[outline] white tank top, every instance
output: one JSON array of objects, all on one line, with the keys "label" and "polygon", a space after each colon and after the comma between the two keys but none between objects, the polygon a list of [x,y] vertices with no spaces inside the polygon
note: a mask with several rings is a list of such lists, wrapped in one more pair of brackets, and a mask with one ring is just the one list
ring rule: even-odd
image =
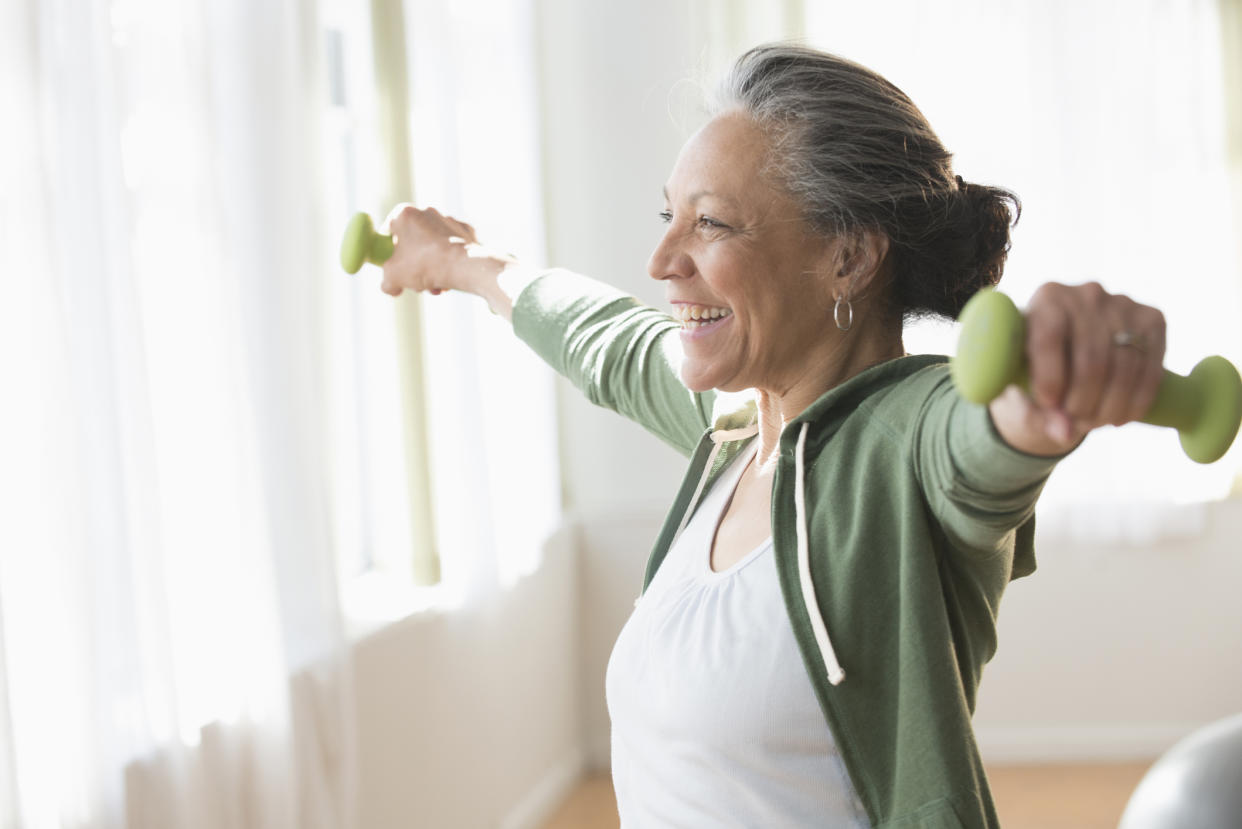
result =
[{"label": "white tank top", "polygon": [[711,543],[725,506],[752,453],[743,453],[712,487],[670,551],[618,637],[607,668],[606,693],[612,725],[612,774],[623,829],[654,827],[863,827],[869,823],[845,770],[803,664],[780,590],[770,538],[725,572],[710,570]]}]

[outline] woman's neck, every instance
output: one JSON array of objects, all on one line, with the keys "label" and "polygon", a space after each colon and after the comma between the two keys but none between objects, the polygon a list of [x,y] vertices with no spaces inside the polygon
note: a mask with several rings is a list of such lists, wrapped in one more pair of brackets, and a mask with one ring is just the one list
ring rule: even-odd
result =
[{"label": "woman's neck", "polygon": [[779,454],[779,439],[784,427],[826,392],[840,385],[868,368],[905,355],[899,327],[895,335],[848,338],[848,334],[826,354],[808,354],[806,362],[808,370],[794,382],[781,389],[757,389],[757,407],[759,427],[759,445],[755,463],[760,469],[774,466]]}]

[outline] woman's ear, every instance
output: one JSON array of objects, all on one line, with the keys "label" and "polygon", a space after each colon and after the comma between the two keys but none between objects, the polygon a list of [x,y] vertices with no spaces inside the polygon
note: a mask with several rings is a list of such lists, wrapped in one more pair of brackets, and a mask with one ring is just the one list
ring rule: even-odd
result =
[{"label": "woman's ear", "polygon": [[834,298],[858,298],[880,283],[889,248],[889,237],[882,232],[869,230],[855,232],[838,237],[838,243],[834,248]]}]

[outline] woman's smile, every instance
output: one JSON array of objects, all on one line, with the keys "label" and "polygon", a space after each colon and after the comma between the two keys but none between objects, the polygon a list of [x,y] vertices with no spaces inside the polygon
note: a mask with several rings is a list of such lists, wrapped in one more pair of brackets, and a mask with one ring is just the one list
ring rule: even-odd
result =
[{"label": "woman's smile", "polygon": [[723,328],[733,318],[732,310],[726,307],[703,305],[688,303],[673,303],[672,316],[682,323],[681,334],[683,341],[697,339]]}]

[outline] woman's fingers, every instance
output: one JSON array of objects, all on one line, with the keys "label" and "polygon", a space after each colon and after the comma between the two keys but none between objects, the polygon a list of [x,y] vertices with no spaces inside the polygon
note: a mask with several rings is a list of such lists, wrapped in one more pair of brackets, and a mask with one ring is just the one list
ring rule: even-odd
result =
[{"label": "woman's fingers", "polygon": [[409,204],[403,204],[393,208],[385,222],[394,242],[394,254],[384,263],[381,290],[393,296],[398,296],[406,289],[437,294],[454,287],[454,275],[465,259],[464,250],[466,245],[475,242],[475,233],[470,225],[442,214],[433,207],[421,209]]},{"label": "woman's fingers", "polygon": [[513,258],[495,253],[480,245],[473,227],[451,216],[444,215],[434,208],[420,209],[406,203],[397,207],[389,214],[386,224],[393,241],[393,255],[384,262],[381,290],[396,297],[406,290],[425,292],[435,295],[450,290],[495,297],[496,281],[500,273],[515,262]]},{"label": "woman's fingers", "polygon": [[443,219],[446,225],[460,238],[467,244],[473,244],[478,242],[473,227],[450,216],[444,216]]},{"label": "woman's fingers", "polygon": [[1100,403],[1109,386],[1114,368],[1107,332],[1111,329],[1114,313],[1108,301],[1109,297],[1098,283],[1088,283],[1067,292],[1066,304],[1072,320],[1070,351],[1070,382],[1066,390],[1063,407],[1070,418],[1094,426]]},{"label": "woman's fingers", "polygon": [[1163,315],[1157,310],[1137,303],[1124,296],[1108,294],[1101,286],[1093,283],[1079,286],[1050,284],[1042,287],[1033,297],[1027,316],[1028,332],[1027,347],[1031,397],[1047,416],[1049,434],[1061,439],[1083,434],[1090,429],[1105,424],[1119,425],[1145,416],[1155,398],[1163,372],[1165,332]]},{"label": "woman's fingers", "polygon": [[1098,406],[1090,415],[1091,421],[1103,424],[1120,425],[1136,418],[1130,415],[1136,408],[1134,394],[1143,371],[1144,361],[1138,350],[1128,354],[1129,349],[1119,349],[1110,342],[1109,347],[1111,356],[1110,360],[1111,370],[1109,383],[1101,388],[1101,394]]},{"label": "woman's fingers", "polygon": [[402,286],[391,281],[385,276],[381,283],[380,287],[383,292],[394,297],[400,296],[403,291]]},{"label": "woman's fingers", "polygon": [[1072,315],[1061,290],[1064,286],[1049,284],[1040,288],[1033,297],[1027,313],[1027,337],[1026,350],[1031,396],[1040,407],[1049,410],[1060,411],[1071,380],[1069,346],[1073,329]]},{"label": "woman's fingers", "polygon": [[1165,348],[1165,325],[1163,316],[1158,310],[1137,304],[1124,297],[1117,297],[1121,313],[1115,326],[1110,330],[1109,343],[1113,366],[1113,380],[1100,404],[1098,418],[1101,422],[1117,425],[1140,419],[1147,413],[1155,399],[1163,374],[1163,360]]}]

